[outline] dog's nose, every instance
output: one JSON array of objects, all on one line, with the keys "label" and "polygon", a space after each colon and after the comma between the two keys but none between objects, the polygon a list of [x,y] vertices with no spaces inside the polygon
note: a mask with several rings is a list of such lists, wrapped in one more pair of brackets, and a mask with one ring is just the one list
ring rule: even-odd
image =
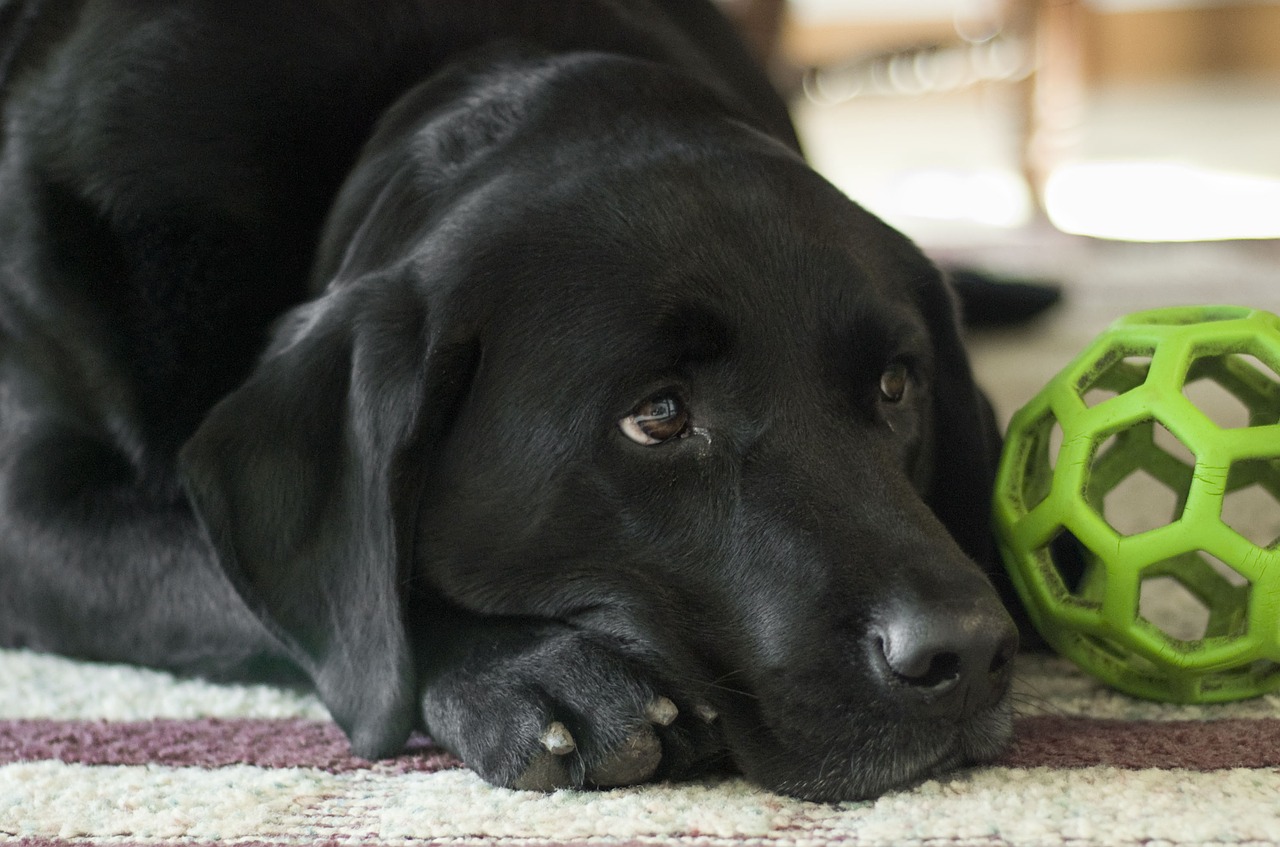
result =
[{"label": "dog's nose", "polygon": [[928,609],[904,609],[881,624],[874,634],[883,683],[903,706],[920,716],[968,715],[995,704],[1008,690],[1018,641],[1016,629],[1004,609],[993,603],[980,602],[967,605],[946,605]]}]

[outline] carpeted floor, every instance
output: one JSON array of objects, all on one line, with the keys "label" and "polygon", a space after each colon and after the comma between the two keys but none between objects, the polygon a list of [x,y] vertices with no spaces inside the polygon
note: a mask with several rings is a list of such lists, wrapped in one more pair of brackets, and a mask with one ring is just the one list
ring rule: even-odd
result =
[{"label": "carpeted floor", "polygon": [[[424,740],[399,759],[375,764],[353,759],[317,701],[308,696],[262,687],[216,686],[133,668],[91,665],[16,651],[0,652],[0,842],[34,845],[373,844],[615,845],[677,843],[684,845],[1045,845],[1243,845],[1280,843],[1280,695],[1222,706],[1178,707],[1141,702],[1108,691],[1059,659],[1022,657],[1019,670],[1017,744],[998,765],[961,772],[868,802],[825,805],[783,799],[734,780],[549,796],[492,789]],[[976,368],[1005,418],[1106,324],[1127,311],[1174,303],[1227,302],[1280,310],[1280,249],[1275,244],[1138,247],[1048,238],[941,256],[1066,281],[1066,303],[1034,326],[974,338]]]},{"label": "carpeted floor", "polygon": [[577,844],[793,845],[843,843],[875,845],[1258,844],[1280,837],[1280,696],[1212,708],[1159,706],[1108,693],[1060,660],[1024,658],[1020,667],[1018,741],[996,766],[960,772],[871,802],[825,805],[779,798],[736,780],[545,796],[490,788],[424,740],[400,758],[375,764],[352,758],[316,700],[264,687],[216,686],[134,668],[89,665],[17,651],[0,652],[0,842],[32,845],[241,843],[275,845],[342,843],[556,845]]}]

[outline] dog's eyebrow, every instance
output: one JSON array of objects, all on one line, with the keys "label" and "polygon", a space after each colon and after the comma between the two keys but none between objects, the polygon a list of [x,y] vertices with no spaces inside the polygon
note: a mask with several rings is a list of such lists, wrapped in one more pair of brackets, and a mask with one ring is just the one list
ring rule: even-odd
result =
[{"label": "dog's eyebrow", "polygon": [[734,344],[736,334],[730,323],[713,310],[705,306],[688,304],[671,309],[658,316],[656,338],[676,364],[696,364],[706,362],[723,357]]},{"label": "dog's eyebrow", "polygon": [[834,343],[832,347],[841,363],[836,368],[847,378],[858,378],[860,374],[877,370],[891,357],[908,357],[922,366],[927,365],[932,348],[928,331],[919,318],[909,309],[882,303],[864,303],[859,305],[853,320],[833,329]]}]

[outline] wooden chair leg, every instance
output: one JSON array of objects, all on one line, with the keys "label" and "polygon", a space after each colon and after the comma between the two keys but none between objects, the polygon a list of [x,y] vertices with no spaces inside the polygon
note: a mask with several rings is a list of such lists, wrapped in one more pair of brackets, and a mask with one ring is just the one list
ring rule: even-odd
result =
[{"label": "wooden chair leg", "polygon": [[1022,114],[1020,148],[1021,169],[1042,215],[1045,184],[1054,168],[1063,162],[1077,141],[1084,96],[1082,48],[1084,17],[1082,0],[1014,0],[1010,4],[1010,25],[1025,38],[1034,55],[1033,71],[1021,85]]}]

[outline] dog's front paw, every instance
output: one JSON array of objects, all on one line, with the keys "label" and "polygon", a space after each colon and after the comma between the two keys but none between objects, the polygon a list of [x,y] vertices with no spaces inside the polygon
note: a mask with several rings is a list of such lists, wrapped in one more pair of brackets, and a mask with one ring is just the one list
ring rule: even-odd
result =
[{"label": "dog's front paw", "polygon": [[656,776],[688,773],[716,757],[721,748],[713,715],[704,707],[683,708],[655,688],[646,675],[598,638],[578,631],[540,627],[523,630],[508,626],[497,631],[476,633],[468,650],[456,651],[454,659],[428,673],[422,701],[425,722],[434,740],[455,752],[485,779],[503,787],[544,791],[583,787],[612,787],[646,782]]},{"label": "dog's front paw", "polygon": [[[594,762],[583,761],[585,784],[598,787],[612,787],[642,783],[652,778],[661,764],[664,749],[655,728],[671,726],[678,716],[678,709],[670,699],[659,696],[644,712],[645,723],[640,724],[617,746],[603,752],[604,756],[592,756]],[[576,785],[574,771],[577,764],[572,756],[578,752],[576,740],[564,723],[556,719],[538,739],[542,749],[537,750],[511,786],[518,789],[548,791]]]}]

